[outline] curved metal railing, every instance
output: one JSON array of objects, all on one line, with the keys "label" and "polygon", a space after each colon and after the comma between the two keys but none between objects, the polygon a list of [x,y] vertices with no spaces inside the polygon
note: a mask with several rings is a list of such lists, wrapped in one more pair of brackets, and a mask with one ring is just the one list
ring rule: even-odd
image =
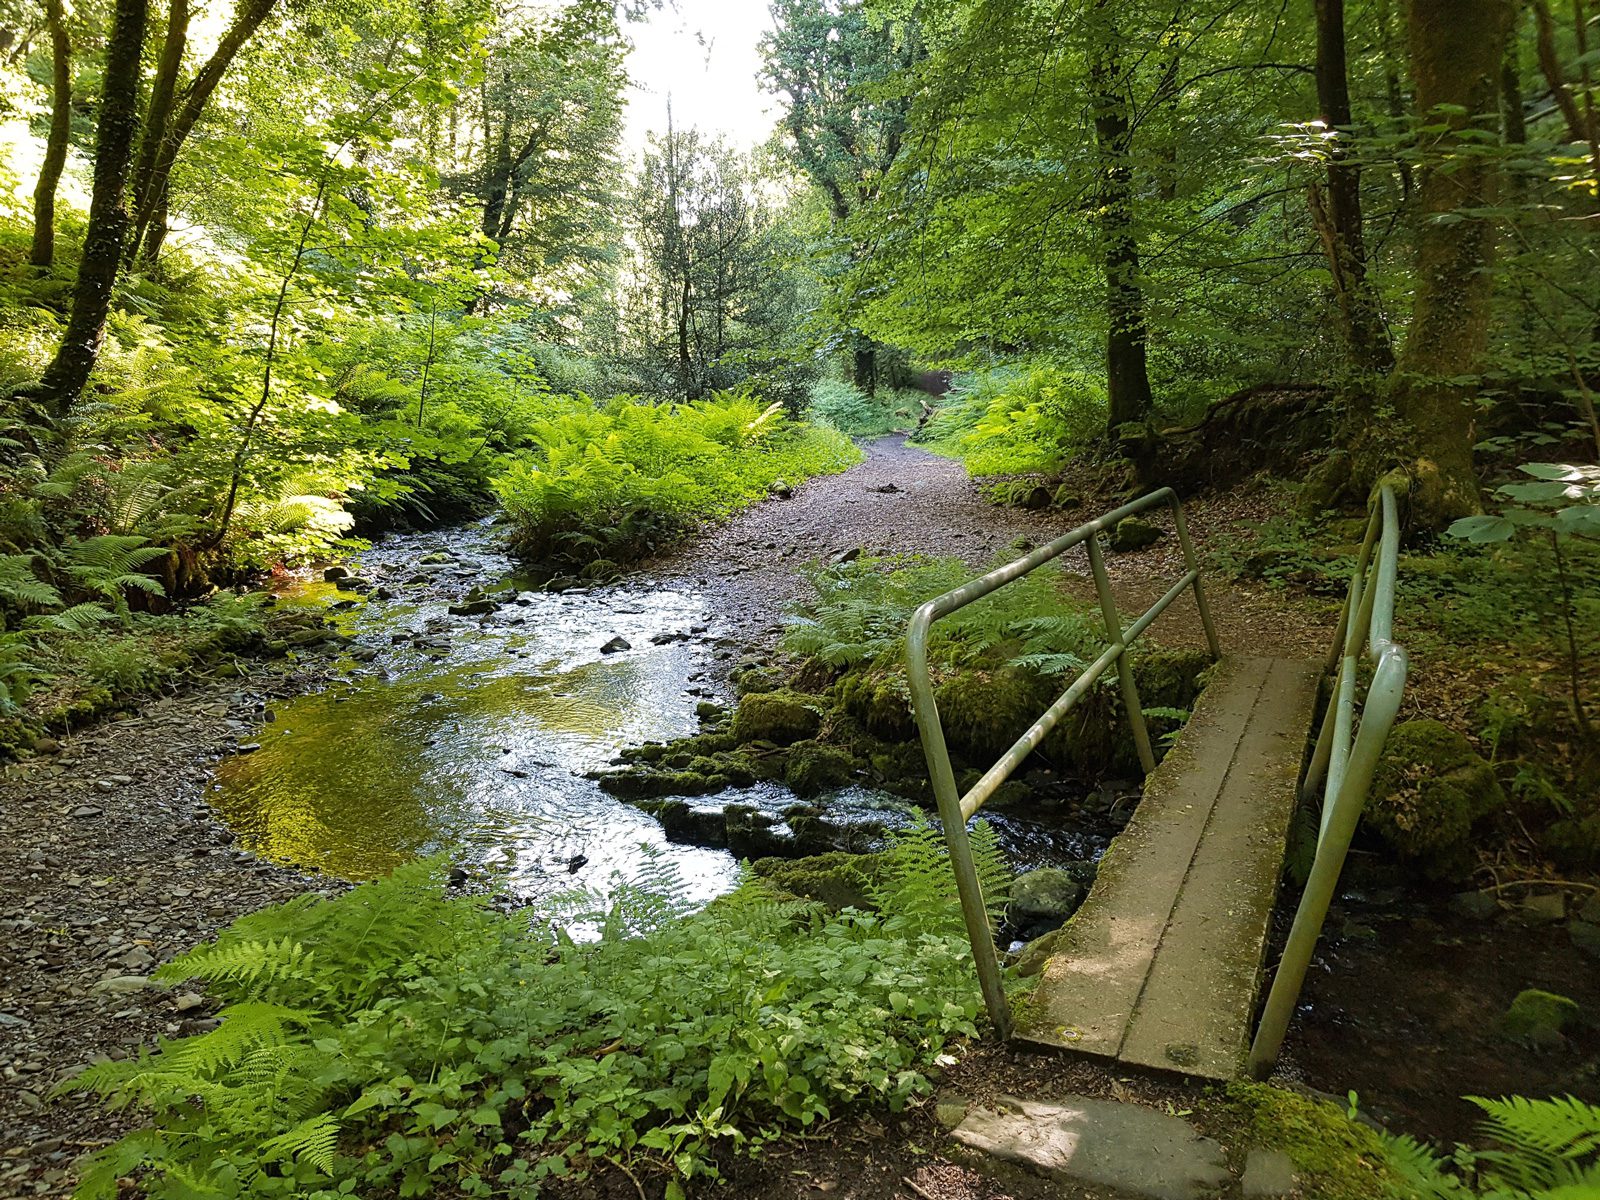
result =
[{"label": "curved metal railing", "polygon": [[[914,716],[919,730],[986,1007],[1001,1038],[1009,1036],[1011,1021],[994,939],[966,831],[966,823],[1112,665],[1117,665],[1121,694],[1144,771],[1154,770],[1155,760],[1126,650],[1183,591],[1192,587],[1211,656],[1221,656],[1192,544],[1176,493],[1164,487],[1105,514],[1018,559],[922,605],[910,620],[907,638],[908,677]],[[1109,645],[964,796],[957,788],[928,668],[927,641],[934,622],[1024,576],[1079,544],[1086,544]],[[1170,509],[1187,571],[1150,609],[1124,629],[1112,595],[1098,536],[1128,517],[1163,504]]]},{"label": "curved metal railing", "polygon": [[[1333,676],[1333,688],[1310,764],[1302,783],[1302,797],[1310,801],[1322,784],[1320,827],[1315,857],[1251,1047],[1249,1070],[1262,1078],[1276,1062],[1386,740],[1398,714],[1408,672],[1407,652],[1392,639],[1399,542],[1397,501],[1391,488],[1384,486],[1372,510],[1326,667]],[[1375,664],[1357,722],[1358,670],[1363,653]]]}]

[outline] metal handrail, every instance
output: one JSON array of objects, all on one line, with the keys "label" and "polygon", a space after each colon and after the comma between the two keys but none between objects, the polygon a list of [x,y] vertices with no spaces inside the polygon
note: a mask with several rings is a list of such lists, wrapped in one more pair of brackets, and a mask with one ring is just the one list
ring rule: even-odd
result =
[{"label": "metal handrail", "polygon": [[[1275,1064],[1341,873],[1348,849],[1366,803],[1373,775],[1401,704],[1408,671],[1407,653],[1392,637],[1400,533],[1396,499],[1392,489],[1384,485],[1372,510],[1325,670],[1334,676],[1332,691],[1313,755],[1302,783],[1302,798],[1309,802],[1323,783],[1321,820],[1315,857],[1250,1051],[1249,1070],[1257,1079],[1265,1076]],[[1358,662],[1364,649],[1375,665],[1355,733]]]},{"label": "metal handrail", "polygon": [[[921,605],[910,620],[907,637],[908,674],[913,712],[919,730],[986,1007],[1001,1038],[1010,1037],[1011,1019],[993,937],[966,830],[966,824],[1113,663],[1117,665],[1121,694],[1144,772],[1154,770],[1155,760],[1126,649],[1185,588],[1192,588],[1212,658],[1221,654],[1180,502],[1171,488],[1159,489],[1105,514],[1020,558]],[[932,623],[1020,578],[1081,543],[1086,545],[1109,645],[964,796],[958,792],[928,668],[927,645]],[[1145,613],[1124,630],[1113,597],[1098,538],[1125,518],[1163,504],[1170,509],[1187,572]]]}]

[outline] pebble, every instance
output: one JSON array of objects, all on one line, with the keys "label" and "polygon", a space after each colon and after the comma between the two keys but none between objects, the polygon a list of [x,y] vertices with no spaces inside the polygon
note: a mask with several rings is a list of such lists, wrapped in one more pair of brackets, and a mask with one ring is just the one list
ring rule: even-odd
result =
[{"label": "pebble", "polygon": [[84,819],[100,817],[104,814],[104,808],[92,805],[81,805],[72,809],[69,814],[72,818]]}]

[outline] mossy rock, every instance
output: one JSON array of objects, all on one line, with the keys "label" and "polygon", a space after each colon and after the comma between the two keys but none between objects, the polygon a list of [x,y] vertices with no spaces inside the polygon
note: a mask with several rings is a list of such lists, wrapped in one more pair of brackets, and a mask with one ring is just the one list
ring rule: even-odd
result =
[{"label": "mossy rock", "polygon": [[739,697],[775,692],[783,689],[787,681],[785,674],[776,668],[761,666],[748,666],[733,672],[732,679],[736,693]]},{"label": "mossy rock", "polygon": [[1566,818],[1552,823],[1546,831],[1543,840],[1544,847],[1554,859],[1564,867],[1584,869],[1600,868],[1600,814],[1580,818]]},{"label": "mossy rock", "polygon": [[852,755],[841,749],[812,742],[802,742],[791,748],[785,770],[784,780],[797,796],[810,798],[843,785],[849,781],[855,771],[855,761]]},{"label": "mossy rock", "polygon": [[1063,867],[1048,867],[1026,872],[1016,878],[1012,886],[1006,912],[1007,923],[1016,931],[1018,937],[1027,940],[1035,939],[1063,925],[1079,908],[1087,896],[1094,872],[1093,863]]},{"label": "mossy rock", "polygon": [[1417,863],[1428,878],[1441,879],[1460,877],[1470,865],[1466,851],[1473,826],[1481,818],[1504,807],[1506,798],[1490,764],[1474,751],[1464,735],[1435,720],[1407,721],[1393,728],[1374,778],[1364,818],[1365,825],[1401,858]]},{"label": "mossy rock", "polygon": [[1136,517],[1128,517],[1119,521],[1107,541],[1113,551],[1120,553],[1134,552],[1152,545],[1164,537],[1163,531]]},{"label": "mossy rock", "polygon": [[872,891],[882,872],[882,858],[878,855],[835,851],[799,859],[769,858],[758,860],[751,865],[754,872],[777,890],[802,898],[814,900],[836,911],[848,907],[865,910],[873,908]]},{"label": "mossy rock", "polygon": [[916,731],[905,679],[899,675],[886,676],[852,671],[837,682],[832,691],[843,710],[872,736],[889,741],[899,741],[915,737]]},{"label": "mossy rock", "polygon": [[734,738],[741,744],[759,741],[785,746],[814,737],[821,727],[822,719],[815,706],[818,697],[781,690],[744,696],[735,714],[732,730]]},{"label": "mossy rock", "polygon": [[1392,1164],[1377,1131],[1354,1119],[1333,1104],[1281,1088],[1256,1083],[1236,1082],[1226,1085],[1226,1105],[1246,1123],[1244,1140],[1263,1149],[1281,1151],[1293,1161],[1301,1194],[1321,1200],[1398,1200],[1415,1194]]},{"label": "mossy rock", "polygon": [[1542,1045],[1558,1044],[1562,1032],[1577,1019],[1580,1013],[1579,1005],[1568,997],[1536,989],[1527,989],[1518,994],[1496,1025],[1497,1032],[1507,1038]]}]

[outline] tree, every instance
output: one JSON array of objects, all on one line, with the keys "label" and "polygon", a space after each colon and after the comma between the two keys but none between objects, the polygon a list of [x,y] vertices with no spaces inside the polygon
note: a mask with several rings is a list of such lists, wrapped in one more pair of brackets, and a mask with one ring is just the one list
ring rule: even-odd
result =
[{"label": "tree", "polygon": [[[924,54],[916,22],[875,20],[864,0],[780,0],[772,6],[774,29],[762,41],[765,78],[788,102],[782,119],[796,165],[821,192],[845,245],[846,267],[858,266],[867,247],[849,237],[846,226],[855,213],[876,201],[903,146],[911,107],[910,94],[898,85]],[[852,301],[847,290],[848,271],[835,273],[835,286],[844,290],[835,302],[843,311],[855,385],[871,393],[878,382],[877,351],[872,339],[851,326]]]},{"label": "tree", "polygon": [[1514,9],[1511,0],[1411,0],[1408,14],[1411,69],[1416,109],[1424,121],[1426,163],[1417,194],[1418,215],[1411,324],[1396,370],[1392,401],[1404,428],[1396,448],[1400,467],[1409,478],[1414,522],[1435,530],[1458,518],[1482,511],[1473,457],[1477,381],[1472,376],[1488,348],[1493,282],[1488,270],[1497,232],[1492,213],[1497,197],[1499,150],[1482,136],[1495,125],[1501,65]]},{"label": "tree", "polygon": [[59,349],[38,384],[23,394],[40,404],[44,417],[59,423],[84,389],[98,355],[112,301],[112,294],[131,219],[127,203],[127,177],[139,129],[139,80],[147,0],[116,0],[105,60],[94,162],[93,189],[85,241],[72,301],[72,309]]},{"label": "tree", "polygon": [[747,161],[718,142],[708,141],[695,130],[678,130],[669,117],[666,133],[652,139],[633,189],[629,232],[638,254],[628,271],[634,281],[623,297],[621,324],[635,370],[664,392],[695,400],[760,374],[782,370],[788,332],[799,323],[790,253],[778,214],[761,194],[766,184]]},{"label": "tree", "polygon": [[55,249],[55,210],[56,194],[70,144],[72,119],[72,50],[63,0],[44,0],[52,49],[52,84],[49,132],[34,195],[34,222],[29,261],[34,267],[45,269],[53,266]]}]

